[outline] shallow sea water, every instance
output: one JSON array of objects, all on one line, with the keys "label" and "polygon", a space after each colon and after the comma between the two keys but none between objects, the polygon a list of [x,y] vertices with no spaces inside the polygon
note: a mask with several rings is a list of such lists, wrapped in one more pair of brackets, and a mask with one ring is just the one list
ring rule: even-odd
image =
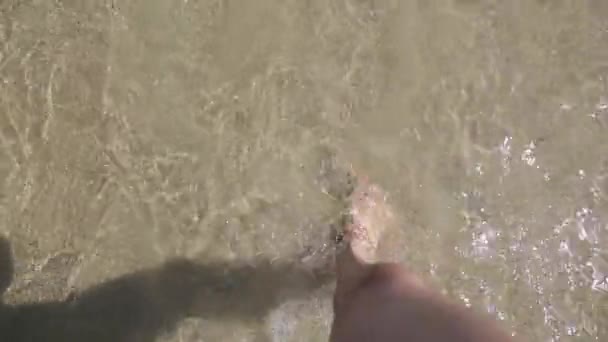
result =
[{"label": "shallow sea water", "polygon": [[[33,317],[25,326],[53,329],[44,312],[66,312],[65,308],[24,303],[60,303],[75,293],[103,293],[107,281],[136,274],[136,293],[148,293],[157,310],[174,311],[171,324],[153,334],[125,328],[120,341],[326,341],[331,321],[331,282],[288,297],[261,311],[242,309],[270,295],[276,264],[303,264],[325,252],[330,224],[342,208],[329,189],[341,186],[341,177],[328,177],[333,171],[351,167],[385,188],[400,222],[382,251],[386,258],[405,262],[452,298],[492,315],[516,335],[531,341],[606,341],[608,337],[608,3],[601,0],[457,0],[435,1],[393,0],[244,0],[5,0],[0,5],[0,232],[11,243],[15,274],[3,300]],[[183,257],[218,273],[239,281],[240,272],[229,273],[232,264],[267,270],[268,278],[245,290],[239,302],[219,301],[204,316],[184,314],[163,291],[165,282],[188,283],[180,272],[159,265]],[[96,329],[117,330],[113,318],[119,308],[105,308],[90,311],[90,322],[68,338],[81,340]]]}]

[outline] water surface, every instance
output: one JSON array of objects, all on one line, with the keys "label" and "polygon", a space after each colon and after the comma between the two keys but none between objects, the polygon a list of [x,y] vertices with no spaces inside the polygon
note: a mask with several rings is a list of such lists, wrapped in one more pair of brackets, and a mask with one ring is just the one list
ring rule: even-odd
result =
[{"label": "water surface", "polygon": [[[386,188],[401,224],[384,249],[385,256],[408,263],[450,296],[480,311],[487,311],[511,331],[532,341],[600,341],[608,339],[608,5],[603,0],[449,0],[445,1],[287,0],[230,1],[160,0],[5,0],[0,3],[0,230],[11,242],[16,263],[14,281],[3,299],[12,304],[56,300],[119,276],[158,265],[176,256],[196,261],[245,262],[259,258],[297,262],[304,251],[317,250],[326,240],[329,225],[341,208],[327,192],[335,180],[327,177],[328,169],[350,165]],[[190,318],[158,337],[159,341],[252,341],[270,336],[275,341],[326,341],[332,311],[327,291],[315,291],[305,298],[288,301],[253,322]]]}]

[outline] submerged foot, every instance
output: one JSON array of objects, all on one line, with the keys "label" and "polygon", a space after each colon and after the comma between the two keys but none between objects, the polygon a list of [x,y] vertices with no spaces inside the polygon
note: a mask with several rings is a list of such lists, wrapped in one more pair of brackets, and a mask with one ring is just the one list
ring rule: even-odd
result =
[{"label": "submerged foot", "polygon": [[377,259],[376,254],[380,239],[385,230],[391,223],[393,216],[385,194],[377,185],[370,184],[366,179],[357,179],[354,189],[348,198],[347,212],[341,226],[341,243],[336,255],[336,266],[337,284],[334,299],[334,309],[336,313],[341,312],[365,279],[369,276]]},{"label": "submerged foot", "polygon": [[387,202],[387,197],[385,193],[379,186],[369,183],[367,179],[363,178],[358,180],[356,187],[350,196],[350,207],[348,211],[348,218],[344,226],[344,241],[350,248],[355,257],[363,262],[370,263],[376,261],[376,253],[380,239],[386,228],[390,225],[393,218],[393,214],[390,207]]}]

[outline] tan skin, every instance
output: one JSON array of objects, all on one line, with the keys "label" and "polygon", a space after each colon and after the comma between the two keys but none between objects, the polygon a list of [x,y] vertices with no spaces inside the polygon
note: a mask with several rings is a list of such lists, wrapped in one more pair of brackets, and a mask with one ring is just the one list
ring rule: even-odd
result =
[{"label": "tan skin", "polygon": [[491,319],[478,315],[465,307],[450,301],[442,295],[425,286],[419,278],[399,264],[375,262],[375,253],[380,235],[376,225],[383,225],[391,219],[391,213],[385,202],[385,197],[379,188],[362,182],[351,196],[351,210],[352,222],[346,225],[344,239],[345,245],[336,258],[337,284],[334,300],[334,318],[330,342],[357,342],[361,341],[402,342],[503,342],[514,341],[510,335],[505,332]]}]

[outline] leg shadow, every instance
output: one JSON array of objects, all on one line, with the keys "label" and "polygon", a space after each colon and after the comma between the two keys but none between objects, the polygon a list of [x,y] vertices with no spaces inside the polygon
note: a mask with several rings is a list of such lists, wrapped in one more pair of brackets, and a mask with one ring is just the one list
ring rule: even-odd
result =
[{"label": "leg shadow", "polygon": [[[27,341],[68,342],[83,341],[152,342],[162,333],[173,329],[180,320],[190,317],[222,319],[257,320],[285,300],[309,295],[311,291],[329,283],[332,277],[327,270],[311,271],[299,265],[274,263],[264,260],[251,264],[216,263],[200,264],[184,259],[175,259],[157,268],[129,274],[88,289],[63,301],[11,306],[0,306],[0,341]],[[12,275],[12,264],[10,247],[7,241],[0,239],[0,290],[4,291],[9,286]]]},{"label": "leg shadow", "polygon": [[0,301],[3,294],[9,286],[12,280],[13,272],[13,266],[12,253],[9,242],[5,238],[0,237]]}]

